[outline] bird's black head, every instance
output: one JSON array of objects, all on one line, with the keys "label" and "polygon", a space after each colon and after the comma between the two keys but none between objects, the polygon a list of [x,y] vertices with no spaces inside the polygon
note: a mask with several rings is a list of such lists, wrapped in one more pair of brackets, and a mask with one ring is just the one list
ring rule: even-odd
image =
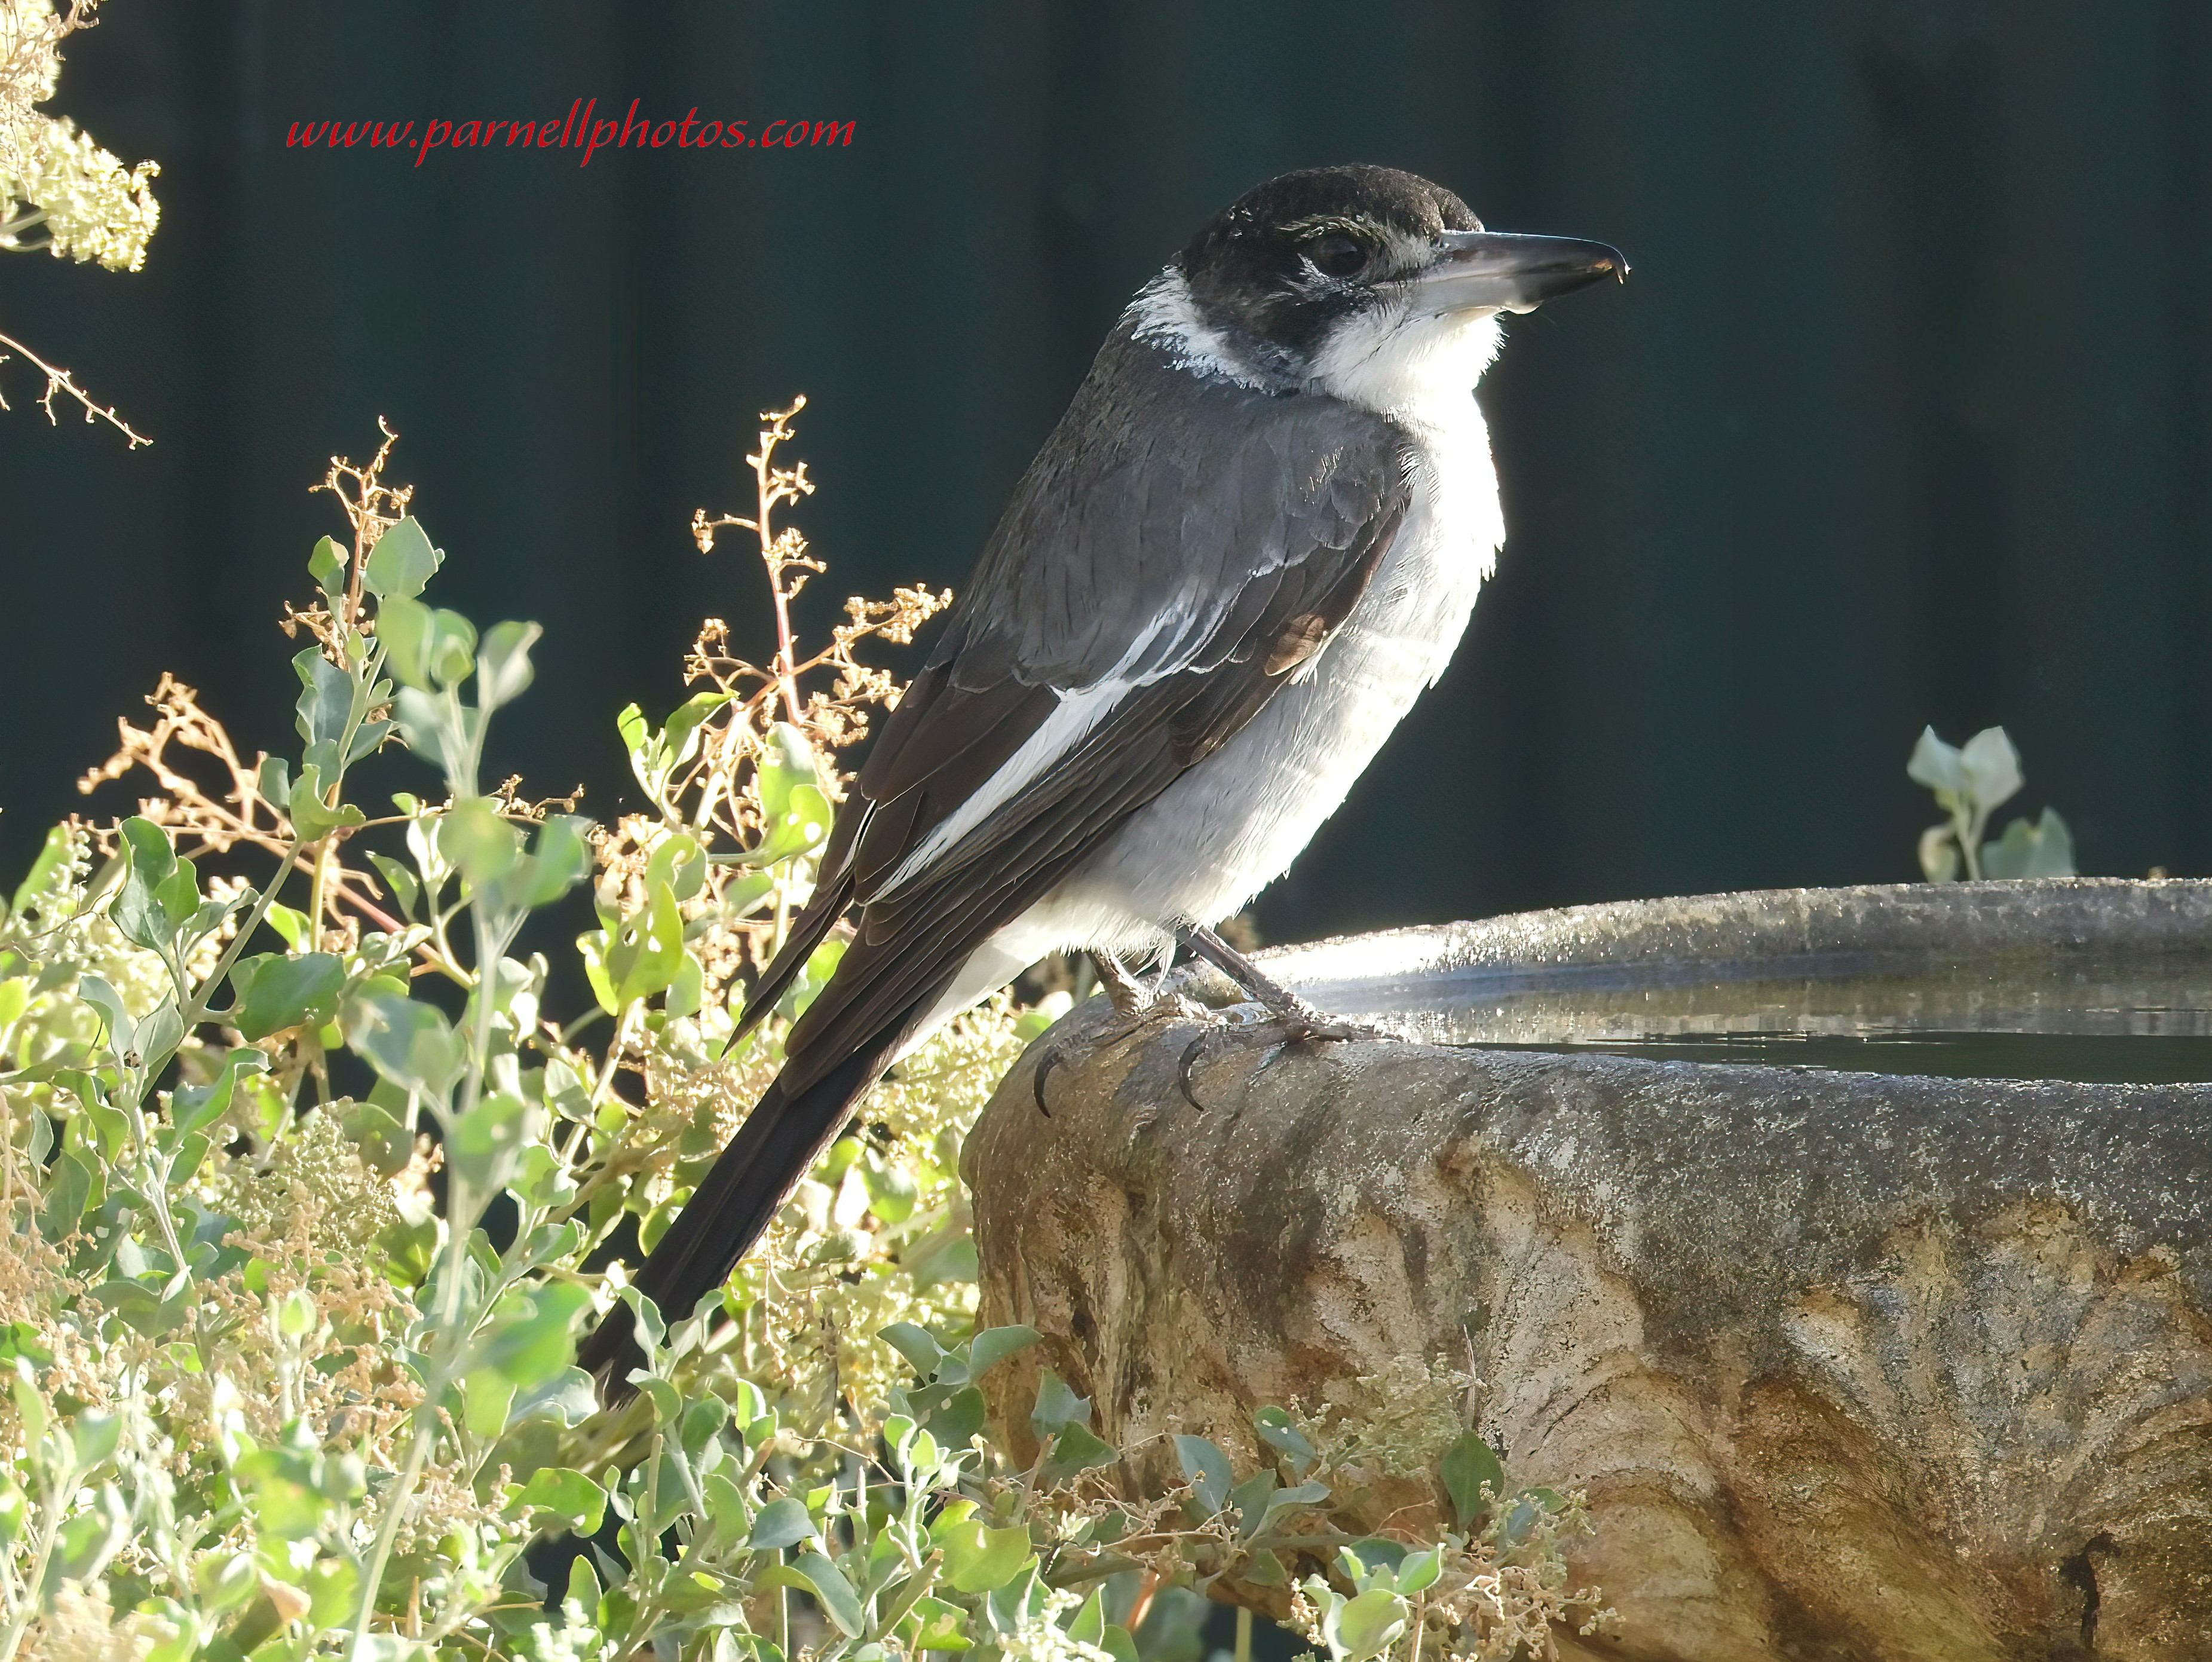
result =
[{"label": "bird's black head", "polygon": [[1615,248],[1569,239],[1491,233],[1455,193],[1413,174],[1373,166],[1342,166],[1285,174],[1254,188],[1206,224],[1174,261],[1198,318],[1242,356],[1278,375],[1308,378],[1348,334],[1449,318],[1456,329],[1502,311],[1520,311],[1609,275],[1625,276],[1627,264]]}]

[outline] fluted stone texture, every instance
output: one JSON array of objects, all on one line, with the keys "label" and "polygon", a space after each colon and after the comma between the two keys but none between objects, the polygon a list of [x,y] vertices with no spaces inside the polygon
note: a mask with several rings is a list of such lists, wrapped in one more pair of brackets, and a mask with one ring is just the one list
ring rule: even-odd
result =
[{"label": "fluted stone texture", "polygon": [[[1103,1435],[1127,1446],[1167,1428],[1208,1434],[1251,1462],[1251,1408],[1293,1398],[1349,1403],[1393,1356],[1468,1362],[1483,1381],[1474,1417],[1518,1481],[1587,1490],[1596,1527],[1571,1560],[1622,1616],[1613,1638],[1565,1642],[1566,1653],[1699,1662],[1760,1659],[2212,1659],[2212,1087],[1943,1080],[1468,1049],[1380,1039],[1272,1050],[1220,1034],[1200,1046],[1187,1099],[1176,1073],[1200,1026],[1175,1021],[1101,1042],[1112,1018],[1094,1001],[1042,1039],[1004,1084],[967,1145],[987,1323],[1030,1322],[1047,1340],[994,1379],[1000,1417],[1018,1427],[1042,1366],[1095,1399]],[[1619,961],[1729,931],[1710,900],[1613,908],[1337,943],[1274,960],[1291,977],[1397,961],[1413,977],[1496,956],[1589,958],[1632,935]],[[1953,928],[2049,941],[2114,929],[2203,941],[2212,885],[2025,885],[2015,897],[1909,891],[1917,929],[1948,904]],[[1881,891],[1724,898],[1810,950],[1866,937]],[[1035,1069],[1049,1051],[1048,1117],[1038,1111]],[[1156,1456],[1135,1481],[1172,1481]]]}]

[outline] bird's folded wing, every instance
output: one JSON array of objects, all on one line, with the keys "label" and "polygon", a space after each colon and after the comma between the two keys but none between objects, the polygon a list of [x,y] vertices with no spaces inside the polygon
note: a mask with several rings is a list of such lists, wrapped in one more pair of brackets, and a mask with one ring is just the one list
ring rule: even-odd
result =
[{"label": "bird's folded wing", "polygon": [[1042,897],[1124,820],[1238,729],[1347,615],[1389,548],[1410,495],[1402,435],[1389,423],[1328,401],[1267,399],[1236,389],[1238,441],[1224,454],[1212,429],[1213,472],[1195,478],[1196,436],[1165,418],[1094,455],[1087,473],[1055,469],[1049,445],[1018,495],[932,657],[880,734],[825,850],[817,895],[754,995],[755,1012],[779,995],[836,919],[860,902],[858,931],[832,980],[787,1041],[793,1086],[936,995],[981,941]]}]

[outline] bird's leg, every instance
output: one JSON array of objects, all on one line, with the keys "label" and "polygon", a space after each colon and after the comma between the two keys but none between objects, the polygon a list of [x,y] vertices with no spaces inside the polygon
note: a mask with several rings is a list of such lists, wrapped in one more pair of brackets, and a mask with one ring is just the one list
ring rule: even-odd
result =
[{"label": "bird's leg", "polygon": [[1121,962],[1113,952],[1095,948],[1088,955],[1112,1007],[1124,1020],[1137,1017],[1153,1001],[1154,995]]},{"label": "bird's leg", "polygon": [[1213,1014],[1204,1006],[1182,995],[1164,991],[1166,965],[1150,985],[1127,967],[1115,953],[1094,948],[1088,954],[1119,1020],[1093,1039],[1099,1046],[1115,1043],[1141,1027],[1162,1020],[1212,1020]]}]

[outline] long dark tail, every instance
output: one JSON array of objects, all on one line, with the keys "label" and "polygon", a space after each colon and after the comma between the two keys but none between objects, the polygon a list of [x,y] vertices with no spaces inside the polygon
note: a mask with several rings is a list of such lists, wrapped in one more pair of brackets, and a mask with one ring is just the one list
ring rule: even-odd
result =
[{"label": "long dark tail", "polygon": [[[901,1022],[877,1043],[848,1057],[794,1096],[787,1095],[781,1075],[768,1090],[652,1251],[635,1282],[671,1323],[689,1317],[700,1300],[718,1289],[791,1192],[848,1122],[853,1107],[886,1068],[914,1024]],[[643,1361],[629,1306],[617,1304],[580,1347],[579,1365],[599,1378],[601,1399],[614,1406],[635,1393],[628,1375]]]}]

